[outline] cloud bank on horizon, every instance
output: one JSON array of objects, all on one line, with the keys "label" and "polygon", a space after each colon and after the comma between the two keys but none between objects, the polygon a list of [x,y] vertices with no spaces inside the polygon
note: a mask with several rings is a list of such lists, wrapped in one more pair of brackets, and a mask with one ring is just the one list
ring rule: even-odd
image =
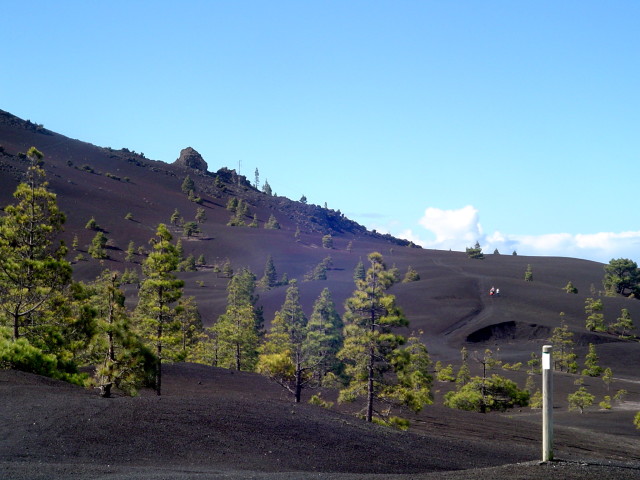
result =
[{"label": "cloud bank on horizon", "polygon": [[640,231],[610,232],[601,232],[585,234],[554,233],[535,235],[506,234],[496,231],[489,233],[484,232],[480,223],[479,211],[470,204],[461,208],[448,210],[428,206],[418,223],[434,239],[425,240],[422,233],[409,229],[395,235],[410,240],[422,247],[443,250],[463,251],[479,242],[485,253],[493,253],[496,249],[502,254],[510,254],[514,251],[521,255],[575,257],[607,263],[613,258],[628,258],[635,261],[640,248]]}]

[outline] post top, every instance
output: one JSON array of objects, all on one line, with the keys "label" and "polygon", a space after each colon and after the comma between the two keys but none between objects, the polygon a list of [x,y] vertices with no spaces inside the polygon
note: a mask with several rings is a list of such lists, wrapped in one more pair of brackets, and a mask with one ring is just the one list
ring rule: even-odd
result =
[{"label": "post top", "polygon": [[550,353],[553,348],[551,345],[544,345],[542,348],[543,353]]}]

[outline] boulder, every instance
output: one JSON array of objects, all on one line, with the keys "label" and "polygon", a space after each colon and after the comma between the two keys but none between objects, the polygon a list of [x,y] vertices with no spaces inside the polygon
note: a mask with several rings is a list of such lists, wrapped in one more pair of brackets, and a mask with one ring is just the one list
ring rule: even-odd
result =
[{"label": "boulder", "polygon": [[207,165],[202,156],[194,149],[190,147],[188,147],[182,150],[181,150],[179,158],[173,163],[175,164],[187,167],[205,172],[207,171]]}]

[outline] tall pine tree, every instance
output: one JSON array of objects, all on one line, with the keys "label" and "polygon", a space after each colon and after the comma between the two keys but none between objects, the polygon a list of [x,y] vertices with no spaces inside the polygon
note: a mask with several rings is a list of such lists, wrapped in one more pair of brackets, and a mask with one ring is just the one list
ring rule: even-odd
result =
[{"label": "tall pine tree", "polygon": [[[406,406],[416,411],[429,402],[431,378],[427,370],[430,361],[426,349],[414,336],[406,349],[401,348],[406,342],[405,337],[395,331],[400,328],[408,326],[408,321],[396,303],[395,297],[387,292],[394,282],[393,274],[387,270],[380,253],[374,252],[368,256],[370,266],[363,280],[356,280],[356,289],[345,303],[345,314],[344,345],[338,356],[345,364],[345,372],[349,378],[348,384],[340,393],[339,401],[352,401],[365,396],[364,418],[371,423],[375,414],[386,422],[392,421],[389,416],[391,405]],[[383,403],[384,409],[377,408],[378,403]]]},{"label": "tall pine tree", "polygon": [[314,304],[312,313],[308,323],[308,336],[307,340],[311,363],[317,365],[316,371],[319,383],[321,383],[324,376],[330,373],[336,374],[340,373],[341,362],[336,357],[338,351],[342,348],[343,340],[342,331],[343,327],[343,323],[336,309],[329,289],[325,287]]},{"label": "tall pine tree", "polygon": [[94,382],[102,397],[110,397],[113,386],[130,395],[135,394],[138,388],[146,383],[155,366],[153,354],[143,345],[142,340],[133,332],[133,323],[124,305],[126,297],[121,289],[121,279],[119,273],[105,270],[90,287],[91,295],[89,302],[93,305],[97,315],[96,333],[90,345],[91,359],[96,366]]},{"label": "tall pine tree", "polygon": [[255,276],[249,269],[244,269],[235,274],[227,286],[227,307],[225,313],[219,317],[218,321],[211,329],[217,348],[217,365],[226,368],[234,368],[238,370],[253,371],[256,365],[259,338],[258,331],[258,319],[255,308]]},{"label": "tall pine tree", "polygon": [[308,330],[307,319],[300,304],[299,290],[296,282],[292,281],[287,290],[285,301],[280,310],[276,313],[259,358],[258,371],[268,376],[277,383],[293,394],[295,403],[300,403],[302,390],[312,384],[314,377],[314,370],[317,365],[308,347]]},{"label": "tall pine tree", "polygon": [[153,345],[156,358],[156,372],[155,385],[157,395],[161,395],[163,349],[167,347],[174,347],[180,343],[180,326],[176,319],[175,304],[182,295],[184,283],[174,275],[180,259],[175,245],[171,243],[172,237],[165,224],[159,224],[155,237],[151,240],[152,250],[143,264],[142,268],[145,278],[142,283],[139,293],[139,300],[137,311],[141,321],[144,334],[148,342]]},{"label": "tall pine tree", "polygon": [[53,240],[60,232],[65,221],[65,215],[57,208],[56,195],[48,190],[44,171],[41,167],[43,155],[33,146],[26,155],[31,163],[27,171],[26,181],[19,184],[14,194],[17,203],[6,207],[4,216],[0,218],[0,311],[12,328],[14,340],[24,336],[31,340],[39,336],[39,330],[42,325],[38,314],[47,308],[47,303],[69,285],[71,278],[71,266],[65,259],[66,249],[62,244],[54,245]]}]

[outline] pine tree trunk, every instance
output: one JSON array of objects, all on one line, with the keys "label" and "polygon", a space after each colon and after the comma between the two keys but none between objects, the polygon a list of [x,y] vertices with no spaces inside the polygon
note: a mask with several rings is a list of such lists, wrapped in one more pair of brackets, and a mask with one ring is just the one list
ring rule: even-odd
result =
[{"label": "pine tree trunk", "polygon": [[20,317],[16,311],[13,316],[14,316],[14,319],[13,324],[14,330],[13,334],[14,340],[16,340],[20,337],[19,326],[19,321]]},{"label": "pine tree trunk", "polygon": [[374,390],[374,374],[373,376],[374,368],[374,348],[370,347],[369,355],[368,374],[367,404],[367,409],[366,422],[372,422],[373,412]]},{"label": "pine tree trunk", "polygon": [[302,381],[302,370],[300,365],[299,363],[296,367],[296,374],[295,395],[295,403],[300,403],[301,399]]},{"label": "pine tree trunk", "polygon": [[162,360],[162,340],[161,342],[162,334],[162,321],[161,316],[158,320],[157,339],[157,351],[156,374],[156,393],[159,397],[161,394]]},{"label": "pine tree trunk", "polygon": [[110,398],[111,394],[112,383],[110,382],[100,386],[100,396],[104,398]]}]

